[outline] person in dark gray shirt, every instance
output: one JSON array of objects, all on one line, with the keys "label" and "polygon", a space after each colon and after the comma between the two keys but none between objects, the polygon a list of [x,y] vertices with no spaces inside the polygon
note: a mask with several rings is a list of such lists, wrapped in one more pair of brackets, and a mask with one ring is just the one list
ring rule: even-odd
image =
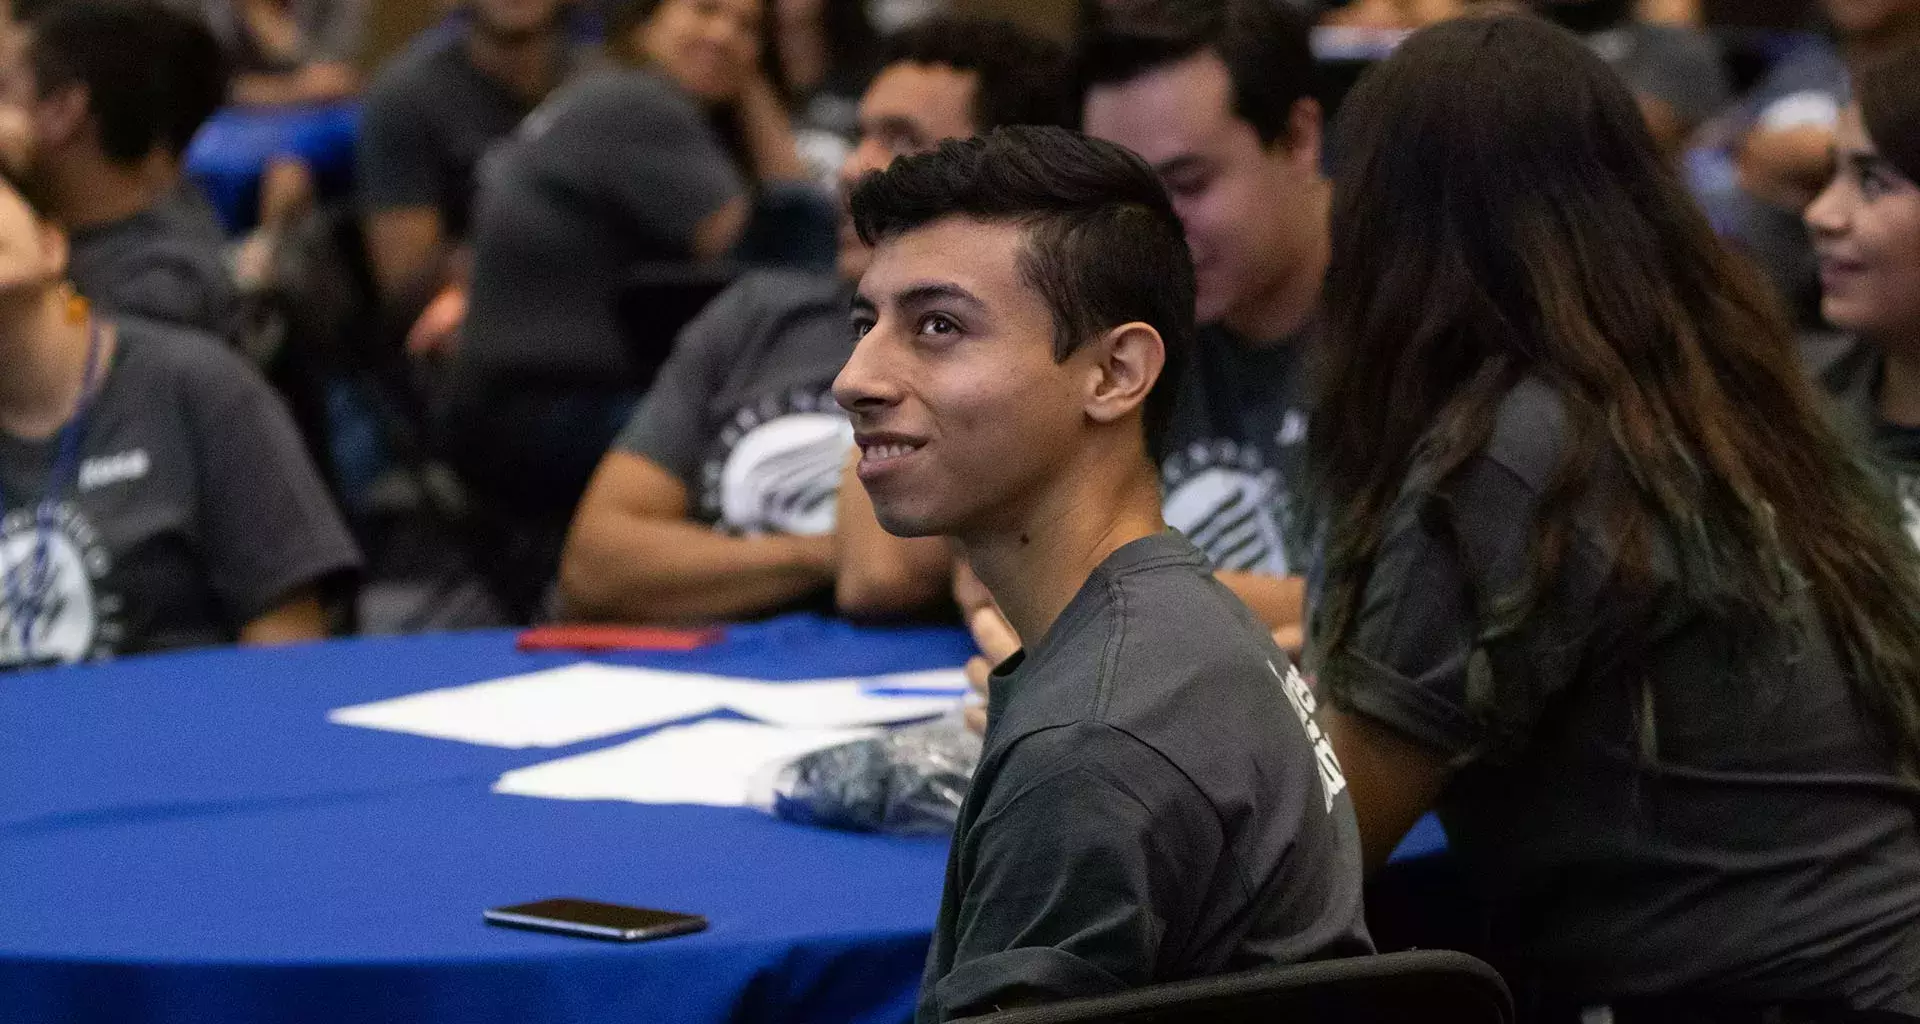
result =
[{"label": "person in dark gray shirt", "polygon": [[1314,694],[1189,540],[1165,530],[1149,439],[1165,429],[1174,386],[1193,339],[1193,271],[1177,217],[1152,170],[1121,147],[1056,128],[1010,127],[902,159],[858,185],[850,202],[860,237],[877,247],[852,304],[858,344],[833,389],[852,419],[861,455],[856,471],[881,525],[897,536],[949,536],[1028,644],[995,679],[983,756],[960,813],[917,1015],[921,1024],[1168,981],[1371,951],[1361,912],[1357,832],[1338,761],[1317,722]]},{"label": "person in dark gray shirt", "polygon": [[199,330],[229,340],[239,328],[236,288],[224,257],[225,239],[207,204],[196,194],[176,193],[150,208],[116,221],[73,230],[70,275],[79,291],[104,310]]},{"label": "person in dark gray shirt", "polygon": [[239,641],[261,643],[321,638],[328,630],[323,596],[359,565],[358,554],[283,405],[263,380],[219,339],[166,325],[89,313],[61,288],[61,237],[10,181],[0,194],[0,407],[0,670],[90,660],[147,651]]},{"label": "person in dark gray shirt", "polygon": [[1336,184],[1321,384],[1346,410],[1314,422],[1311,443],[1333,516],[1307,664],[1328,697],[1326,727],[1350,779],[1369,862],[1379,864],[1421,814],[1437,808],[1483,918],[1489,954],[1516,991],[1523,1018],[1542,1022],[1857,1021],[1920,1018],[1920,570],[1917,554],[1794,359],[1790,330],[1752,272],[1722,246],[1647,131],[1628,89],[1578,38],[1530,16],[1448,22],[1411,37],[1348,97],[1335,149],[1354,162]]},{"label": "person in dark gray shirt", "polygon": [[467,243],[480,160],[585,60],[584,49],[567,38],[564,0],[476,0],[466,6],[461,23],[430,28],[381,69],[366,91],[357,154],[356,186],[369,255],[384,302],[421,305],[455,275],[453,254]]},{"label": "person in dark gray shirt", "polygon": [[1132,149],[1157,169],[1173,198],[1195,257],[1198,279],[1197,316],[1204,329],[1161,457],[1166,519],[1208,554],[1223,580],[1271,627],[1298,626],[1314,531],[1301,463],[1308,424],[1299,347],[1308,340],[1325,270],[1329,186],[1323,170],[1318,74],[1309,41],[1310,20],[1287,5],[1261,0],[1093,4],[1077,44],[1085,92],[1082,110],[1086,132]]}]

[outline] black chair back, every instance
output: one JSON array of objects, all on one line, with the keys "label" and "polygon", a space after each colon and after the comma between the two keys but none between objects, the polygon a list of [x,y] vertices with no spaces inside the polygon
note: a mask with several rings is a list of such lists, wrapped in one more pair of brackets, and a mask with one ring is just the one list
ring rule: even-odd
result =
[{"label": "black chair back", "polygon": [[1513,1024],[1512,998],[1503,980],[1490,966],[1464,953],[1422,950],[1407,952],[1303,964],[1149,987],[1121,993],[1004,1011],[968,1019],[971,1024],[1329,1024]]}]

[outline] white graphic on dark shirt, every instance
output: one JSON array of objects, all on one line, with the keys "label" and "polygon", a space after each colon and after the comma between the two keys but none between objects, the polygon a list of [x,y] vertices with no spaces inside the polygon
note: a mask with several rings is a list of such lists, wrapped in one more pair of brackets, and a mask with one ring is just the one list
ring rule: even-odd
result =
[{"label": "white graphic on dark shirt", "polygon": [[1169,525],[1186,536],[1216,568],[1284,576],[1292,571],[1281,524],[1288,498],[1279,472],[1267,466],[1256,447],[1223,440],[1193,443],[1165,461],[1162,470],[1164,490],[1163,517]]},{"label": "white graphic on dark shirt", "polygon": [[742,410],[719,438],[720,450],[706,462],[704,500],[709,515],[724,529],[740,534],[823,535],[835,529],[838,482],[853,442],[851,425],[825,392],[793,392]]},{"label": "white graphic on dark shirt", "polygon": [[1344,774],[1331,743],[1316,721],[1317,701],[1311,688],[1295,666],[1290,665],[1284,676],[1271,661],[1267,661],[1269,670],[1280,684],[1284,694],[1298,717],[1314,753],[1326,811],[1331,813],[1335,797],[1346,788]]},{"label": "white graphic on dark shirt", "polygon": [[5,573],[4,601],[0,603],[0,670],[38,665],[69,664],[109,656],[120,638],[119,597],[101,591],[100,584],[111,568],[111,559],[91,525],[71,504],[62,504],[51,518],[50,528],[42,531],[32,510],[13,512],[0,525],[0,571]]}]

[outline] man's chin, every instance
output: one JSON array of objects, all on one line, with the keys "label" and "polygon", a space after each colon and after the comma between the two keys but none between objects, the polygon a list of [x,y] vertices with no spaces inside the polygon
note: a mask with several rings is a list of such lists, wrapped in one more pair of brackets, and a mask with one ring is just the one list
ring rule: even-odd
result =
[{"label": "man's chin", "polygon": [[901,510],[892,510],[876,505],[875,510],[876,519],[885,531],[896,538],[909,539],[944,535],[944,531],[939,524],[925,517]]}]

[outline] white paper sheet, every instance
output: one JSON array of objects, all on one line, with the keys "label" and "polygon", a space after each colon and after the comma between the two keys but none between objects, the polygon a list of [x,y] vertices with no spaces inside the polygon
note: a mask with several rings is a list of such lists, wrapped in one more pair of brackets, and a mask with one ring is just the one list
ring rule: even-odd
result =
[{"label": "white paper sheet", "polygon": [[567,800],[619,800],[655,804],[697,804],[734,807],[747,805],[756,779],[769,767],[822,748],[875,734],[873,730],[790,729],[733,720],[713,720],[670,728],[624,744],[508,772],[492,788],[499,793]]},{"label": "white paper sheet", "polygon": [[803,728],[840,728],[894,724],[937,716],[958,705],[958,698],[940,693],[932,696],[874,696],[859,681],[780,683],[734,682],[726,685],[722,697],[724,705],[745,716],[769,724]]},{"label": "white paper sheet", "polygon": [[716,711],[722,706],[718,677],[704,677],[582,662],[561,668],[439,690],[335,710],[327,716],[331,722],[509,748],[556,747]]},{"label": "white paper sheet", "polygon": [[438,690],[335,710],[327,718],[336,723],[509,748],[560,747],[726,709],[769,724],[809,728],[845,728],[892,724],[937,716],[959,704],[950,690],[965,683],[957,671],[779,683],[582,662],[562,668]]}]

